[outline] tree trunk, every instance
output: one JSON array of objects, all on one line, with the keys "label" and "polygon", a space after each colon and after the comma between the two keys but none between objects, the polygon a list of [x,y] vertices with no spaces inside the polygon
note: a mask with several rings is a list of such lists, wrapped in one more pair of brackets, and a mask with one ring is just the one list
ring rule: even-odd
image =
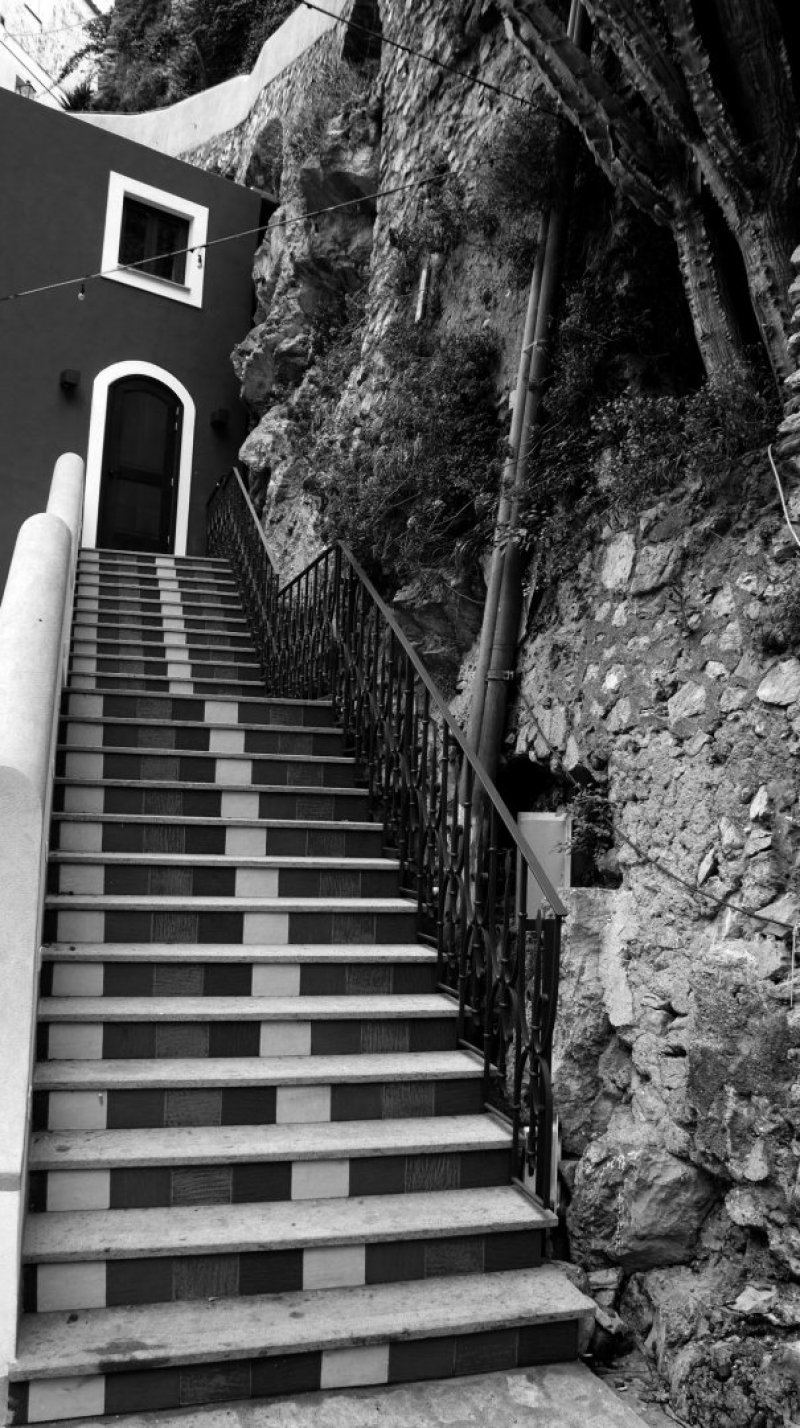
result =
[{"label": "tree trunk", "polygon": [[716,384],[738,378],[746,379],[747,367],[744,344],[724,277],[721,273],[705,216],[698,201],[682,189],[674,194],[672,231],[675,239],[680,268],[698,347],[709,383]]},{"label": "tree trunk", "polygon": [[794,237],[782,215],[778,215],[772,207],[754,210],[743,218],[735,235],[743,259],[751,300],[764,346],[779,388],[795,368],[788,346],[790,315],[788,301],[788,290],[793,276],[790,258],[794,245]]}]

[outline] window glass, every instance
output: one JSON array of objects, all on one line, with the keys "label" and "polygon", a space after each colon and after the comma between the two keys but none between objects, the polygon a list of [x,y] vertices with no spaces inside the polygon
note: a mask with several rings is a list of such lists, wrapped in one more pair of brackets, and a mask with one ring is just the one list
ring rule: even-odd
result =
[{"label": "window glass", "polygon": [[122,221],[120,237],[119,263],[124,266],[136,265],[138,270],[177,284],[185,284],[187,255],[185,251],[189,240],[189,221],[126,196],[123,203]]}]

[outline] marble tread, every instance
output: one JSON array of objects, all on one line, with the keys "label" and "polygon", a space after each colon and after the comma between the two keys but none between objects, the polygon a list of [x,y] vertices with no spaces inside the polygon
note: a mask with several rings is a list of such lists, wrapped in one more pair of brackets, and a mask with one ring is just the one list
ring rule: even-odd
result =
[{"label": "marble tread", "polygon": [[457,1295],[449,1278],[326,1291],[149,1305],[24,1316],[21,1326],[17,1359],[9,1375],[13,1380],[97,1374],[158,1364],[205,1363],[417,1339],[568,1320],[585,1320],[595,1307],[554,1265],[536,1270],[459,1276]]},{"label": "marble tread", "polygon": [[186,909],[197,913],[227,911],[269,913],[303,913],[324,912],[360,914],[381,913],[413,913],[414,904],[403,898],[298,898],[294,897],[252,898],[170,896],[150,894],[134,895],[94,894],[49,894],[45,905],[52,910],[123,911],[171,912]]},{"label": "marble tread", "polygon": [[[160,1411],[156,1420],[151,1414],[135,1413],[71,1421],[70,1428],[155,1428],[222,1428],[485,1428],[488,1423],[508,1428],[646,1428],[657,1421],[665,1428],[672,1428],[673,1421],[647,1403],[646,1419],[633,1409],[642,1405],[623,1401],[607,1379],[595,1376],[583,1363],[573,1362],[532,1366],[514,1370],[369,1388],[346,1388],[277,1398]],[[53,1423],[42,1423],[39,1428],[54,1428]]]},{"label": "marble tread", "polygon": [[463,1115],[390,1120],[256,1126],[147,1128],[141,1130],[36,1132],[31,1139],[30,1169],[40,1171],[141,1166],[171,1166],[196,1163],[226,1164],[268,1160],[282,1161],[348,1159],[364,1157],[507,1150],[512,1137],[508,1126],[488,1115]]},{"label": "marble tread", "polygon": [[47,1022],[177,1022],[181,1021],[274,1022],[352,1019],[455,1019],[458,1015],[458,1003],[443,994],[393,994],[368,996],[352,995],[304,996],[300,1007],[297,997],[157,997],[49,997],[39,999],[39,1020]]},{"label": "marble tread", "polygon": [[341,871],[392,871],[398,868],[397,860],[389,858],[364,858],[322,857],[310,855],[287,856],[267,855],[258,857],[232,854],[175,854],[156,852],[134,853],[102,852],[64,852],[57,850],[50,853],[49,861],[53,863],[91,865],[103,864],[127,866],[132,865],[175,867],[228,867],[232,866],[262,870],[278,869]]},{"label": "marble tread", "polygon": [[43,945],[43,959],[49,961],[140,962],[245,962],[277,964],[320,963],[336,964],[431,963],[436,961],[436,951],[416,943],[356,944],[270,944],[213,943],[203,944],[200,951],[197,943],[63,943],[55,942]]},{"label": "marble tread", "polygon": [[452,1079],[482,1080],[483,1066],[477,1054],[466,1049],[425,1053],[366,1053],[355,1055],[174,1059],[148,1059],[38,1062],[34,1075],[34,1090],[44,1090],[183,1089],[225,1086],[243,1087],[369,1083],[375,1081],[434,1081]]},{"label": "marble tread", "polygon": [[344,1212],[341,1201],[331,1199],[275,1202],[265,1216],[263,1204],[238,1204],[235,1215],[221,1216],[218,1205],[143,1209],[72,1211],[28,1216],[23,1253],[28,1263],[145,1258],[184,1254],[245,1253],[269,1248],[269,1252],[306,1247],[369,1243],[548,1228],[557,1222],[555,1216],[543,1210],[514,1186],[349,1198]]}]

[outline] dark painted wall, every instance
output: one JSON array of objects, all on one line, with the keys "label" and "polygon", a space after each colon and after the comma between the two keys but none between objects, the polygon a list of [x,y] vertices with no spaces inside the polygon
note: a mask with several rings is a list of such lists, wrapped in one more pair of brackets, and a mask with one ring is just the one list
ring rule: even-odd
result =
[{"label": "dark painted wall", "polygon": [[[136,359],[157,363],[185,384],[197,406],[188,552],[204,551],[204,503],[219,476],[230,466],[248,429],[228,355],[250,326],[252,305],[251,269],[257,234],[209,248],[205,256],[204,302],[201,310],[103,278],[87,283],[85,300],[79,301],[74,286],[0,304],[0,589],[4,583],[13,546],[21,521],[45,507],[54,460],[67,449],[86,457],[93,377],[112,363]],[[208,240],[259,226],[261,196],[233,183],[5,91],[0,92],[0,296],[100,269],[109,172],[111,169],[209,207]],[[59,372],[67,367],[81,370],[80,386],[72,398],[60,391]],[[227,430],[219,434],[209,426],[210,412],[222,406],[232,413]]]}]

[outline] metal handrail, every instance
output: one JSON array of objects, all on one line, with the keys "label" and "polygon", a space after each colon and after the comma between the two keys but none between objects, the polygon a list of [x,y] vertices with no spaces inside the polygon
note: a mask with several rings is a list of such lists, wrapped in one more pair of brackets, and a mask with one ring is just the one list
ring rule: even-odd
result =
[{"label": "metal handrail", "polygon": [[[514,1169],[545,1204],[553,1204],[553,1103],[550,1066],[558,990],[561,924],[566,909],[535,855],[525,844],[493,781],[471,749],[429,674],[392,613],[350,551],[340,544],[329,548],[280,590],[263,538],[238,471],[219,484],[209,505],[209,550],[231,558],[253,628],[269,693],[282,697],[330,700],[384,827],[386,844],[397,850],[402,890],[417,900],[417,936],[436,947],[439,986],[457,998],[459,1038],[483,1054],[485,1100],[512,1120]],[[535,916],[528,914],[529,874],[541,893]]]},{"label": "metal handrail", "polygon": [[428,693],[434,706],[493,804],[506,831],[534,878],[554,914],[562,917],[567,915],[567,909],[534,853],[521,837],[516,823],[494,782],[477,754],[470,749],[463,733],[419,656],[403,631],[395,615],[382,598],[348,546],[341,541],[325,551],[302,572],[278,591],[278,600],[283,600],[295,586],[299,586],[313,569],[338,550],[345,558],[379,610]]}]

